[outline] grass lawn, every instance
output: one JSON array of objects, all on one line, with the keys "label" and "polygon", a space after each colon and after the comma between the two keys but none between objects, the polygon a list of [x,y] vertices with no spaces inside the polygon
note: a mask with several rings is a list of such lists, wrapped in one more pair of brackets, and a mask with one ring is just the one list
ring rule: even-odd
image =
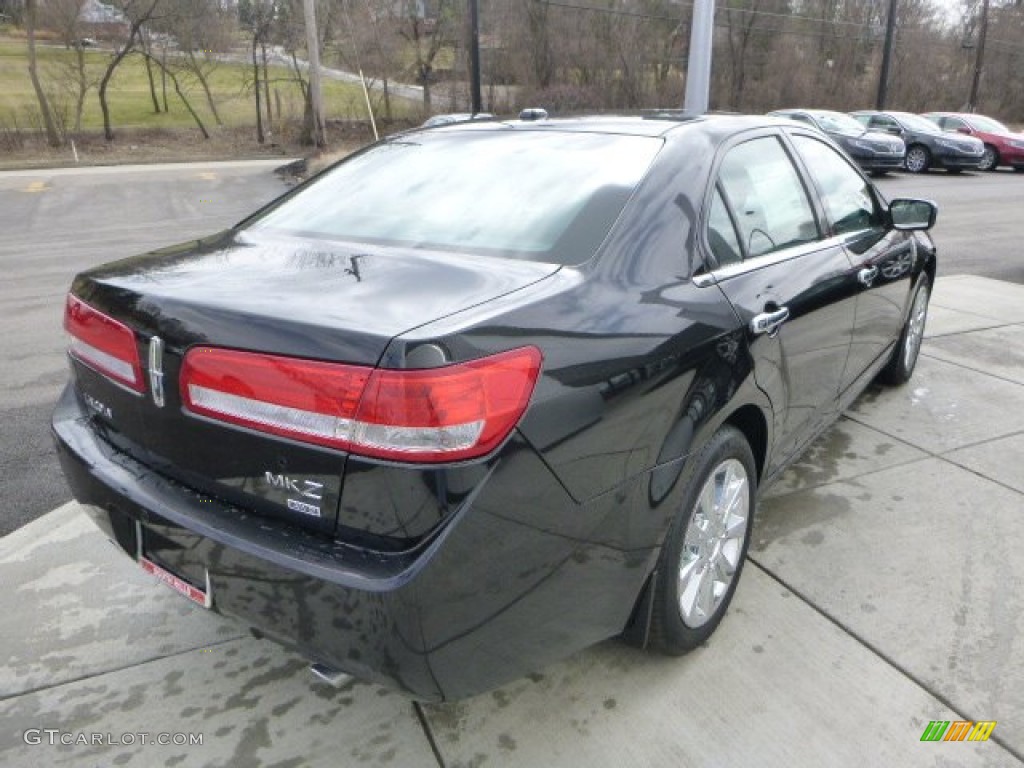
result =
[{"label": "grass lawn", "polygon": [[[145,66],[141,56],[129,55],[119,66],[108,88],[108,100],[114,127],[187,127],[195,124],[175,93],[171,81],[167,82],[168,113],[154,113]],[[24,40],[0,37],[0,127],[12,128],[15,122],[23,130],[35,130],[38,124],[37,104],[27,70],[27,52]],[[227,126],[255,125],[253,94],[246,84],[251,81],[251,66],[241,63],[219,63],[208,77],[219,114]],[[63,74],[74,61],[75,53],[59,45],[37,44],[39,70],[44,87],[58,111],[66,116],[69,129],[73,127],[75,95],[67,89],[74,89],[73,80]],[[366,108],[360,85],[324,79],[322,84],[326,119],[366,118]],[[276,108],[279,100],[281,118],[294,119],[302,115],[302,96],[289,68],[272,65],[270,69],[272,100]],[[209,129],[215,124],[200,84],[183,70],[177,76],[192,105]],[[102,117],[96,87],[86,97],[82,127],[85,132],[102,128]],[[85,54],[88,76],[97,84],[112,54],[108,49],[88,49]],[[418,115],[419,104],[392,97],[392,113],[397,118]],[[160,90],[159,70],[154,68],[158,94]]]}]

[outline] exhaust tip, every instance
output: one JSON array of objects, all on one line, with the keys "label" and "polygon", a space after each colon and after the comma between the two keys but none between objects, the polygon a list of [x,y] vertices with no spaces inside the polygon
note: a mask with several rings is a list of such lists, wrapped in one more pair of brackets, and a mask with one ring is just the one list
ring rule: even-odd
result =
[{"label": "exhaust tip", "polygon": [[315,678],[332,686],[332,687],[339,688],[352,681],[353,677],[347,673],[340,671],[319,663],[315,663],[310,666],[310,671]]}]

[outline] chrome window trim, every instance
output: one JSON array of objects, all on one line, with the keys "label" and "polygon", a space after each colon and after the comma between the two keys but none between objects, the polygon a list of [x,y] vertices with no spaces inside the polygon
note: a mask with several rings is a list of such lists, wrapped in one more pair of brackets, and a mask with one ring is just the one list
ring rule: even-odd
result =
[{"label": "chrome window trim", "polygon": [[693,281],[697,287],[705,287],[744,274],[823,250],[844,246],[847,241],[869,230],[864,229],[800,245],[763,255],[713,270],[694,276]]}]

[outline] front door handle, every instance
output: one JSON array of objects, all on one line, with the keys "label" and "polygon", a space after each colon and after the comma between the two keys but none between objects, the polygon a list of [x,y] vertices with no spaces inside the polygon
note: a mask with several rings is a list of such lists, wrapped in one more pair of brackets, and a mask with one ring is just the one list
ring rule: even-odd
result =
[{"label": "front door handle", "polygon": [[776,310],[759,314],[753,317],[750,322],[750,328],[752,333],[756,335],[766,334],[773,338],[777,333],[780,327],[789,317],[790,313],[787,307],[781,307]]},{"label": "front door handle", "polygon": [[879,272],[879,268],[876,266],[871,266],[873,267],[861,269],[858,273],[857,278],[860,283],[867,287],[871,287]]}]

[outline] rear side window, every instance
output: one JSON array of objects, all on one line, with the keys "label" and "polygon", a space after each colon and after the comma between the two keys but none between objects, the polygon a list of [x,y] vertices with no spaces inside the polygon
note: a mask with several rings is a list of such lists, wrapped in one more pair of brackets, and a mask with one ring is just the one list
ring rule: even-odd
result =
[{"label": "rear side window", "polygon": [[766,137],[749,141],[732,148],[725,157],[719,170],[719,183],[725,199],[735,216],[739,238],[747,257],[754,257],[817,240],[819,231],[807,193],[786,151],[776,137]]},{"label": "rear side window", "polygon": [[663,144],[661,139],[644,136],[549,131],[473,129],[416,132],[377,145],[345,162],[248,225],[253,229],[310,237],[435,250],[447,250],[574,265],[589,260],[610,229]]},{"label": "rear side window", "polygon": [[881,217],[869,186],[860,174],[836,151],[822,142],[806,136],[795,135],[792,140],[821,193],[822,200],[832,225],[832,234],[845,234],[875,227],[881,225]]},{"label": "rear side window", "polygon": [[742,251],[733,222],[722,198],[721,191],[716,186],[710,209],[708,223],[708,244],[719,267],[741,261]]}]

